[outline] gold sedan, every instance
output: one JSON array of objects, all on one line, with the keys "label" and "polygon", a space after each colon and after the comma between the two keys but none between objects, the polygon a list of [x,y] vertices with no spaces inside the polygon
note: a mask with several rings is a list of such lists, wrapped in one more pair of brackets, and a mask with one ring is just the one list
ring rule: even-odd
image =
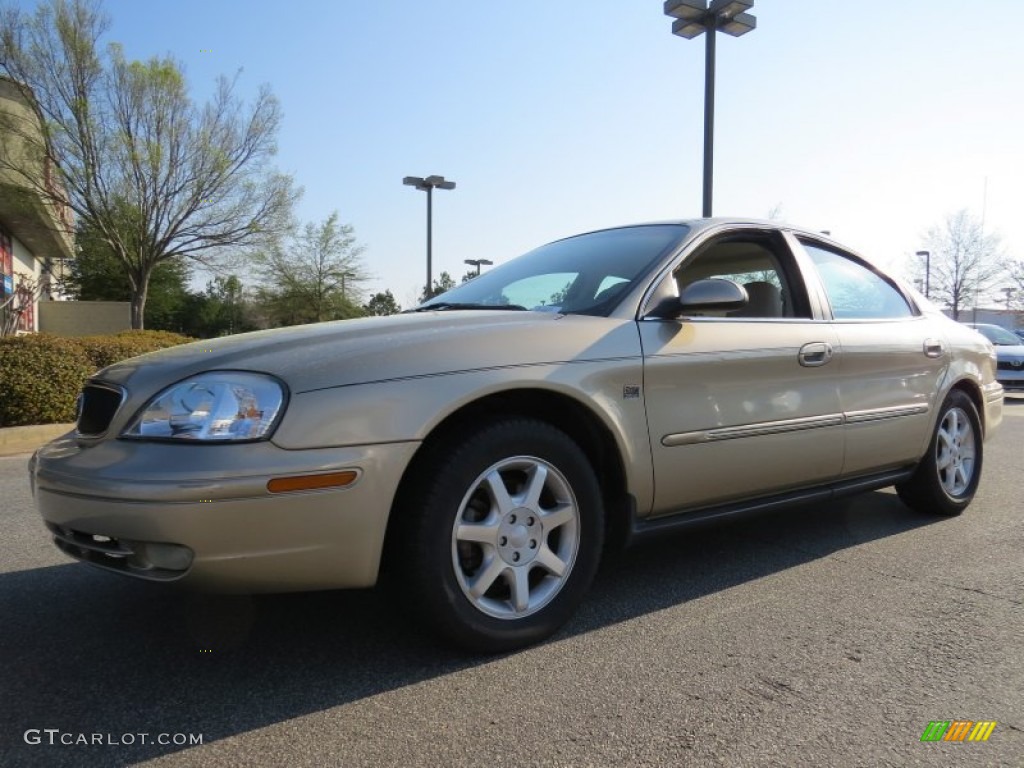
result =
[{"label": "gold sedan", "polygon": [[995,351],[982,336],[947,319],[913,290],[824,236],[769,222],[706,219],[606,229],[548,243],[402,315],[280,329],[191,344],[125,361],[98,372],[84,387],[77,429],[38,451],[29,465],[37,506],[58,547],[72,557],[129,577],[238,591],[282,591],[370,586],[386,576],[399,600],[442,634],[467,647],[497,652],[537,641],[555,632],[574,612],[592,582],[606,539],[637,538],[735,515],[894,485],[905,503],[928,514],[957,515],[971,503],[981,477],[984,439],[1001,423],[1003,391],[995,379]]}]

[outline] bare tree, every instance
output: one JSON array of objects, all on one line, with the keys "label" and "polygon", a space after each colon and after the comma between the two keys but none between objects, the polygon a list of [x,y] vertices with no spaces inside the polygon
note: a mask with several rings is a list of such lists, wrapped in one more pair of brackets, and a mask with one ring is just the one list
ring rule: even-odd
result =
[{"label": "bare tree", "polygon": [[1004,263],[1008,285],[1001,289],[1004,293],[1009,289],[1009,293],[1006,294],[1007,308],[1024,309],[1024,260],[1008,260]]},{"label": "bare tree", "polygon": [[21,330],[32,330],[24,327],[23,318],[30,318],[38,300],[46,288],[46,283],[24,275],[15,276],[17,282],[14,292],[8,296],[0,299],[0,337],[10,336]]},{"label": "bare tree", "polygon": [[[65,205],[103,237],[124,267],[132,288],[131,310],[132,326],[141,329],[149,281],[155,265],[179,256],[209,265],[229,251],[258,246],[287,227],[296,194],[290,177],[276,172],[270,164],[281,119],[279,104],[266,86],[247,109],[234,94],[237,79],[220,78],[211,101],[199,106],[190,98],[180,65],[171,57],[128,62],[120,46],[111,43],[101,55],[98,42],[110,23],[96,0],[44,0],[32,15],[14,7],[0,12],[0,72],[18,83],[39,114],[39,122],[9,119],[0,129],[18,141],[0,142],[0,169],[17,176],[23,185],[60,208]],[[39,173],[40,168],[52,169],[55,180]]]},{"label": "bare tree", "polygon": [[[947,217],[944,222],[929,229],[925,237],[930,254],[929,296],[950,309],[954,320],[960,320],[960,314],[966,307],[976,305],[979,297],[991,288],[993,281],[1003,274],[1000,256],[1000,238],[994,234],[986,234],[980,221],[964,209]],[[924,263],[914,263],[915,277],[924,278]]]}]

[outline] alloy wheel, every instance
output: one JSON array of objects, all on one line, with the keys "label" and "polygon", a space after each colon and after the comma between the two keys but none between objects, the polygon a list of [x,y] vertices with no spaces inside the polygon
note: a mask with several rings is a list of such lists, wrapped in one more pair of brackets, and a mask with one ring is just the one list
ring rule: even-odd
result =
[{"label": "alloy wheel", "polygon": [[573,568],[580,542],[579,507],[570,484],[554,465],[535,457],[517,456],[505,459],[491,466],[477,477],[462,500],[452,531],[452,560],[457,581],[464,595],[475,608],[492,617],[511,620],[523,618],[539,611],[555,597],[565,584]]},{"label": "alloy wheel", "polygon": [[970,486],[975,471],[976,437],[969,418],[965,412],[959,408],[950,408],[944,415],[937,433],[936,448],[936,465],[941,485],[946,494],[953,498],[962,496]]}]

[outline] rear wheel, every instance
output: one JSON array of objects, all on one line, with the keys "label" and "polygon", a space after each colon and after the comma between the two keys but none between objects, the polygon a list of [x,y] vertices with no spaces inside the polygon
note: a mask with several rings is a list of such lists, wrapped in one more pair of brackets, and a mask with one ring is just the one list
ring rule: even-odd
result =
[{"label": "rear wheel", "polygon": [[426,620],[447,637],[470,649],[495,653],[536,642],[555,632],[574,612],[592,581],[599,559],[603,534],[603,511],[599,485],[585,454],[568,436],[545,422],[516,418],[487,426],[478,431],[432,445],[426,462],[418,467],[410,491],[403,499],[399,589]]},{"label": "rear wheel", "polygon": [[966,394],[959,390],[954,390],[945,398],[928,451],[911,478],[897,486],[897,492],[904,503],[919,511],[949,516],[960,514],[971,502],[976,492],[981,475],[983,452],[980,420],[973,402]]}]

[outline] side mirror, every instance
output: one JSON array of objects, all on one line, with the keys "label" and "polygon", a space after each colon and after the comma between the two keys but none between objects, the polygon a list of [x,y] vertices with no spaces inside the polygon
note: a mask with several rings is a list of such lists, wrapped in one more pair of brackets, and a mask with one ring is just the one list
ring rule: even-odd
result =
[{"label": "side mirror", "polygon": [[746,289],[733,281],[719,278],[708,278],[696,281],[684,287],[679,297],[669,297],[661,301],[648,316],[662,318],[673,318],[685,313],[698,311],[739,309],[749,301]]}]

